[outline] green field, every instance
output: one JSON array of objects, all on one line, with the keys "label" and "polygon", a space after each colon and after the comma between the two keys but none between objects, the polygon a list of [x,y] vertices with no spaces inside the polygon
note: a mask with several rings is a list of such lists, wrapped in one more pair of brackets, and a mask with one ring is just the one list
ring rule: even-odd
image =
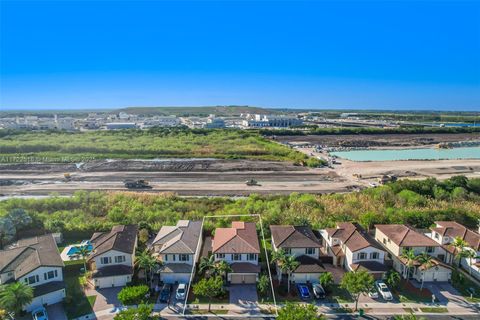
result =
[{"label": "green field", "polygon": [[321,165],[320,161],[310,158],[303,154],[264,138],[255,132],[238,130],[209,130],[201,129],[195,130],[175,128],[171,129],[132,130],[77,132],[73,133],[53,131],[43,132],[11,132],[0,138],[0,162],[24,162],[28,159],[45,162],[77,162],[98,159],[128,159],[179,158],[207,158],[267,160],[290,161],[311,166]]}]

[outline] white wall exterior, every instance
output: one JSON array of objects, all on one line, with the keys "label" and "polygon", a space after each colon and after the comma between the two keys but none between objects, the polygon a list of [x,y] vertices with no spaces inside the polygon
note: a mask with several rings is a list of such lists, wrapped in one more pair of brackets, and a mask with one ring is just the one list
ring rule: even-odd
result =
[{"label": "white wall exterior", "polygon": [[189,283],[190,279],[190,273],[160,273],[160,280],[164,282],[165,283],[171,284],[180,283]]},{"label": "white wall exterior", "polygon": [[108,277],[94,278],[94,283],[95,287],[102,288],[117,287],[124,286],[131,281],[132,277],[131,275],[121,275],[117,276],[112,276]]},{"label": "white wall exterior", "polygon": [[[93,260],[97,269],[104,267],[116,265],[124,265],[133,267],[133,255],[126,253],[114,250],[110,250],[110,251],[104,253],[98,256],[96,256]],[[111,259],[111,263],[107,264],[102,264],[100,259],[104,257],[110,257]],[[116,263],[115,260],[115,256],[125,256],[125,261],[121,263]]]},{"label": "white wall exterior", "polygon": [[233,260],[232,258],[233,254],[225,254],[225,257],[223,258],[219,258],[217,252],[215,255],[215,261],[223,261],[221,260],[228,262],[229,264],[241,262],[247,262],[256,265],[258,265],[258,254],[255,254],[255,259],[253,260],[247,260],[247,256],[249,255],[244,253],[240,254],[241,260]]},{"label": "white wall exterior", "polygon": [[40,296],[34,298],[31,303],[24,308],[25,311],[30,312],[37,308],[42,306],[45,305],[50,305],[61,302],[65,297],[66,296],[65,289],[61,289],[61,290],[56,291]]},{"label": "white wall exterior", "polygon": [[161,254],[160,256],[160,260],[164,262],[165,264],[174,263],[182,263],[190,265],[193,265],[194,255],[192,254],[187,254],[188,261],[182,260],[180,260],[180,254]]},{"label": "white wall exterior", "polygon": [[[17,281],[26,284],[25,279],[28,279],[28,277],[38,275],[39,280],[40,281],[29,285],[33,287],[54,281],[63,281],[63,275],[62,268],[60,267],[39,267],[31,272],[17,279]],[[45,280],[44,275],[46,273],[49,271],[54,271],[57,270],[57,277]]]}]

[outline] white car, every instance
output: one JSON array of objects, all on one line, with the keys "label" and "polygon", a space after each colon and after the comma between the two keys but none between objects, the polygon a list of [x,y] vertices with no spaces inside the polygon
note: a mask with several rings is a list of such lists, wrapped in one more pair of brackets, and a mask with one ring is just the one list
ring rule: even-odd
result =
[{"label": "white car", "polygon": [[393,300],[393,296],[386,284],[382,281],[376,281],[375,284],[375,286],[378,291],[382,297],[383,299],[388,301]]},{"label": "white car", "polygon": [[378,291],[374,288],[373,288],[368,292],[368,296],[373,299],[378,299],[379,297]]},{"label": "white car", "polygon": [[32,311],[32,316],[33,320],[48,320],[48,316],[45,308],[44,307],[40,307]]},{"label": "white car", "polygon": [[179,300],[185,300],[187,288],[186,284],[182,283],[178,285],[176,292],[176,299]]}]

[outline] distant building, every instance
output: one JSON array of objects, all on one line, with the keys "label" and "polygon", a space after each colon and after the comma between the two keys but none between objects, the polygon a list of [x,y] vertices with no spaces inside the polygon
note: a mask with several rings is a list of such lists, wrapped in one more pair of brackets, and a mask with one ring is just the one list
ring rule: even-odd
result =
[{"label": "distant building", "polygon": [[135,123],[119,122],[114,122],[110,123],[106,123],[106,125],[105,125],[107,130],[111,130],[128,129],[132,129],[137,128],[137,125]]},{"label": "distant building", "polygon": [[155,117],[145,120],[142,125],[142,128],[147,129],[147,128],[156,127],[172,127],[179,126],[181,123],[180,119],[175,116],[155,116]]},{"label": "distant building", "polygon": [[303,121],[295,117],[289,116],[285,116],[281,115],[279,116],[275,115],[247,114],[246,119],[242,123],[243,126],[249,128],[274,127],[278,127],[283,128],[302,125]]},{"label": "distant building", "polygon": [[216,128],[224,128],[225,126],[225,122],[222,118],[218,118],[214,116],[216,115],[210,115],[207,120],[205,124],[204,123],[203,128],[207,128],[211,129]]}]

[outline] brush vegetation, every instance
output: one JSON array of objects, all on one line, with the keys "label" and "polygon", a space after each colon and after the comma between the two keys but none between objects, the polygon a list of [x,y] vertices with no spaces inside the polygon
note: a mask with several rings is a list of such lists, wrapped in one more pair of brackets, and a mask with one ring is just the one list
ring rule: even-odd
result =
[{"label": "brush vegetation", "polygon": [[[33,218],[17,229],[22,236],[30,232],[64,232],[67,237],[89,237],[92,232],[106,230],[117,224],[139,224],[141,229],[145,228],[155,232],[163,225],[175,225],[178,219],[201,219],[204,215],[260,214],[266,231],[271,224],[309,225],[315,228],[332,227],[338,221],[356,221],[369,230],[377,223],[387,223],[408,224],[418,228],[428,228],[436,220],[453,220],[472,228],[476,227],[480,216],[480,179],[467,179],[461,175],[442,182],[434,179],[420,180],[403,180],[380,187],[352,193],[342,194],[318,195],[293,193],[288,196],[274,196],[252,195],[246,198],[236,199],[220,197],[216,198],[185,198],[170,194],[156,194],[125,192],[90,192],[78,191],[71,197],[53,197],[42,199],[11,199],[0,202],[0,216],[7,217],[12,210],[23,209]],[[220,218],[212,222],[208,221],[205,226],[207,231],[219,226],[227,226],[230,220]]]}]

